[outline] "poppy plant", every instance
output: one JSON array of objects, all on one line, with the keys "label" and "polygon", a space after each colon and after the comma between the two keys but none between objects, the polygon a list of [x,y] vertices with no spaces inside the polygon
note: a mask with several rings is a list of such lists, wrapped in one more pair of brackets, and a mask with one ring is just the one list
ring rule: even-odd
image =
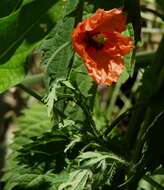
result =
[{"label": "poppy plant", "polygon": [[117,81],[124,68],[124,61],[123,57],[130,52],[130,50],[134,47],[133,42],[131,37],[124,36],[122,33],[126,28],[126,16],[121,9],[114,9],[107,11],[102,10],[104,9],[98,9],[94,15],[78,24],[74,30],[72,34],[72,43],[75,50],[81,57],[85,61],[85,65],[88,71],[88,74],[99,84],[104,84],[111,85],[112,83]]}]

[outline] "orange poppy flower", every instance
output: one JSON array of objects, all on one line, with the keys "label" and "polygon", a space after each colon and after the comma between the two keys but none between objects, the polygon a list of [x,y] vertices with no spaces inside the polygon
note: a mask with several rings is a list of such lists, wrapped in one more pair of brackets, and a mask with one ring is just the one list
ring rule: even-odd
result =
[{"label": "orange poppy flower", "polygon": [[94,15],[78,24],[74,30],[72,34],[72,40],[73,46],[75,50],[81,57],[85,61],[85,65],[88,71],[88,74],[99,84],[106,84],[111,85],[112,83],[117,81],[124,68],[124,63],[123,56],[129,53],[134,46],[131,37],[124,36],[121,32],[125,31],[126,27],[126,17],[123,13],[121,9],[114,9],[107,11],[102,10],[104,9],[98,9]]}]

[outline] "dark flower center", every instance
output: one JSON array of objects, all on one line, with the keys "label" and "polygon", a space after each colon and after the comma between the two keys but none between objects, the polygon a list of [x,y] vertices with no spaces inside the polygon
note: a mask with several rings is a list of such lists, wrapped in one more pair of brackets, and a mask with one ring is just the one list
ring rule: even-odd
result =
[{"label": "dark flower center", "polygon": [[92,47],[98,50],[103,48],[105,43],[107,39],[103,34],[99,33],[92,35],[89,33],[86,34],[86,39],[85,40],[88,47]]}]

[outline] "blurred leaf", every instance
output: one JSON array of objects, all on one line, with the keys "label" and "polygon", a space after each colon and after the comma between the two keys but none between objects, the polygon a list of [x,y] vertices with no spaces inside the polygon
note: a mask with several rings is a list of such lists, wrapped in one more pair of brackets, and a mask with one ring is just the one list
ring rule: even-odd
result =
[{"label": "blurred leaf", "polygon": [[19,166],[19,171],[20,169],[22,173],[17,172],[14,176],[10,176],[10,182],[8,182],[4,189],[5,190],[37,190],[41,189],[48,190],[58,190],[58,188],[59,184],[64,182],[67,180],[68,176],[68,174],[64,173],[62,173],[58,175],[53,174],[52,172],[48,172],[44,174],[40,174],[31,170],[31,172],[29,169],[21,168]]},{"label": "blurred leaf", "polygon": [[129,127],[126,138],[127,138],[128,146],[132,146],[135,144],[133,144],[135,140],[142,123],[147,112],[149,118],[146,118],[146,122],[144,122],[144,128],[145,130],[148,126],[153,120],[155,116],[159,113],[160,113],[163,108],[161,106],[157,107],[156,105],[160,105],[162,99],[160,98],[163,91],[164,78],[163,71],[164,73],[164,68],[163,64],[164,56],[163,52],[164,44],[164,36],[163,36],[156,53],[153,57],[152,63],[145,69],[141,82],[142,82],[142,84],[139,89],[139,96],[137,104],[141,104],[142,102],[142,105],[135,109],[132,114],[129,125]]},{"label": "blurred leaf", "polygon": [[154,57],[152,64],[145,70],[142,81],[141,91],[141,95],[144,100],[148,99],[160,89],[160,86],[163,84],[160,85],[160,81],[158,80],[162,80],[161,82],[164,82],[164,79],[160,78],[160,74],[163,69],[164,69],[163,65],[164,53],[163,55],[164,41],[164,36],[161,41],[158,49]]},{"label": "blurred leaf", "polygon": [[162,0],[156,0],[156,3],[161,7],[159,8],[163,9],[164,12],[164,1]]},{"label": "blurred leaf", "polygon": [[[24,38],[26,38],[28,34],[32,29],[38,23],[41,18],[46,12],[56,1],[51,1],[53,0],[48,1],[48,3],[43,0],[35,0],[30,3],[26,4],[21,8],[14,13],[8,16],[1,19],[0,22],[0,42],[4,45],[0,47],[0,54],[1,52],[0,59],[1,63],[0,64],[3,64],[11,55],[11,53],[14,53],[17,48],[20,44]],[[29,16],[29,10],[31,14]],[[28,19],[28,20],[25,19],[29,18]]]},{"label": "blurred leaf", "polygon": [[[46,190],[47,184],[49,187],[47,180],[45,180],[45,178],[47,174],[43,175],[41,169],[35,168],[26,167],[24,163],[19,163],[17,158],[20,154],[19,149],[26,144],[32,142],[32,137],[37,136],[39,136],[45,132],[50,130],[52,125],[47,115],[47,111],[45,106],[38,104],[33,104],[33,106],[29,109],[24,109],[23,114],[19,119],[17,124],[18,128],[15,133],[14,142],[10,145],[11,151],[6,162],[5,174],[3,178],[3,181],[5,181],[5,190],[13,190],[17,187],[23,190],[24,189],[30,185],[29,189],[31,190],[33,186],[34,190],[38,189],[35,187],[45,187]],[[44,122],[43,120],[44,117]]]},{"label": "blurred leaf", "polygon": [[155,52],[153,51],[141,51],[143,52],[138,52],[136,55],[136,67],[139,68],[145,68],[152,63],[152,61],[154,58]]},{"label": "blurred leaf", "polygon": [[160,190],[164,190],[164,187],[153,179],[153,178],[146,175],[142,178],[150,184],[150,188],[153,190],[154,189]]},{"label": "blurred leaf", "polygon": [[4,17],[10,14],[18,9],[22,2],[22,0],[1,0],[0,3],[0,17]]},{"label": "blurred leaf", "polygon": [[[31,138],[31,137],[39,135],[37,136],[39,136],[46,131],[50,131],[51,129],[52,123],[47,115],[47,110],[46,106],[39,104],[33,104],[33,106],[29,109],[27,109],[23,110],[22,114],[24,114],[19,118],[18,122],[18,126],[19,126],[15,133],[15,137],[14,142],[12,145],[12,148],[17,150],[23,146],[23,144],[26,144],[32,141]],[[41,119],[44,118],[44,121]]]},{"label": "blurred leaf", "polygon": [[22,81],[24,78],[26,73],[25,68],[25,61],[27,56],[30,52],[34,46],[34,44],[28,44],[28,43],[24,41],[17,49],[14,55],[4,64],[0,65],[0,92],[2,92],[10,87],[15,85]]},{"label": "blurred leaf", "polygon": [[[145,129],[143,130],[142,135],[139,139],[141,139],[140,140],[137,145],[137,157],[134,159],[139,161],[134,165],[134,168],[131,168],[130,178],[132,179],[132,183],[135,183],[139,181],[146,173],[147,172],[151,172],[156,168],[160,166],[160,164],[163,164],[163,159],[164,153],[162,144],[164,143],[163,135],[164,129],[163,130],[164,116],[164,111],[160,113],[154,118],[152,118],[153,120],[151,124]],[[140,149],[138,148],[141,148],[141,151]]]},{"label": "blurred leaf", "polygon": [[119,8],[123,6],[123,2],[125,1],[121,0],[108,0],[110,1],[103,0],[99,1],[95,0],[92,1],[88,0],[85,2],[87,2],[86,4],[86,8],[92,5],[94,6],[94,11],[95,11],[99,8],[101,8],[107,10],[115,8]]},{"label": "blurred leaf", "polygon": [[[39,22],[45,15],[48,9],[54,5],[56,1],[51,0],[47,2],[43,0],[34,0],[36,1],[24,2],[24,6],[21,6],[17,11],[10,15],[1,19],[0,22],[0,44],[4,44],[0,46],[0,92],[1,92],[14,85],[20,82],[24,78],[26,71],[27,65],[25,65],[26,59],[27,56],[36,43],[46,34],[42,29],[41,33],[40,29],[35,26],[39,26]],[[36,28],[37,30],[37,36],[35,32]]]},{"label": "blurred leaf", "polygon": [[66,16],[69,15],[75,11],[76,11],[76,10],[78,6],[80,1],[78,0],[68,0],[67,3],[65,10],[65,14]]},{"label": "blurred leaf", "polygon": [[134,1],[129,0],[125,0],[124,3],[124,9],[126,13],[127,11],[128,22],[132,23],[134,30],[134,34],[135,44],[137,44],[141,39],[141,22],[140,7],[140,1],[138,0],[132,0]]}]

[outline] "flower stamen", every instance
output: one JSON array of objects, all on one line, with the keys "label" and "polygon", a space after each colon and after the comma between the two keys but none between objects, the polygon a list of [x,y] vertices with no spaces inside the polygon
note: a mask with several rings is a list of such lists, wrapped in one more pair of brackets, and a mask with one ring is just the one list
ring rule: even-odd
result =
[{"label": "flower stamen", "polygon": [[91,38],[94,40],[94,41],[100,44],[104,44],[107,40],[107,38],[102,34],[100,33],[95,35]]},{"label": "flower stamen", "polygon": [[98,50],[103,48],[104,45],[107,40],[107,39],[104,35],[100,33],[93,35],[92,35],[88,33],[86,36],[86,42],[88,47],[90,47],[94,48]]}]

